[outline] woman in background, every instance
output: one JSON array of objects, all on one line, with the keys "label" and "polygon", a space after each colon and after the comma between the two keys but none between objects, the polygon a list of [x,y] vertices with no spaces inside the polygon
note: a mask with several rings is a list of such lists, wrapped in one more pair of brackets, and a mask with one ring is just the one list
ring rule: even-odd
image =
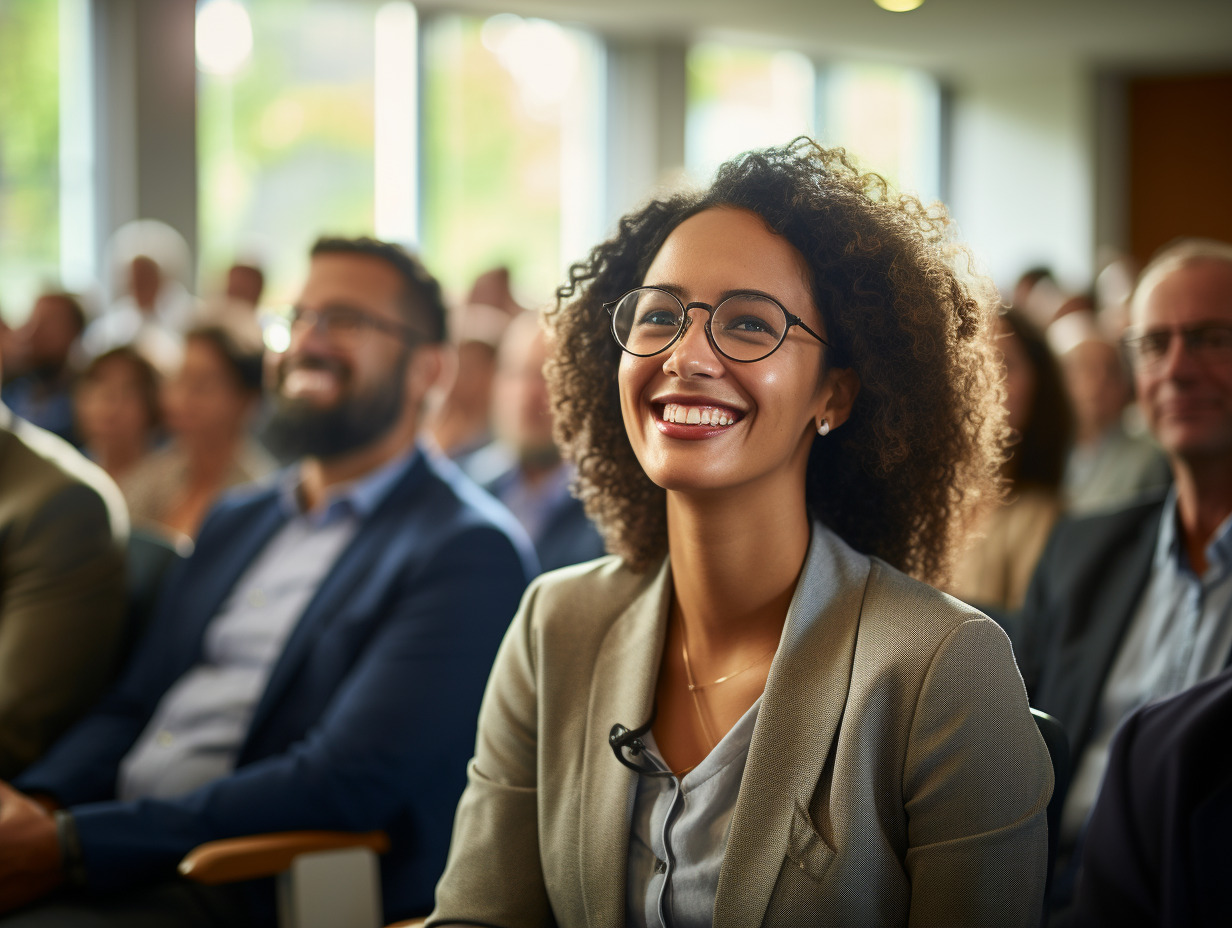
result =
[{"label": "woman in background", "polygon": [[1062,481],[1073,435],[1073,416],[1060,367],[1044,335],[1019,311],[1011,307],[998,317],[996,343],[1005,373],[1005,404],[1013,443],[1003,469],[1006,493],[1004,504],[987,515],[974,531],[968,549],[958,561],[950,592],[967,602],[1000,615],[1019,608],[1047,538],[1063,507]]},{"label": "woman in background", "polygon": [[212,326],[193,329],[185,338],[183,362],[177,374],[164,386],[163,403],[170,443],[149,457],[120,480],[134,524],[154,528],[175,539],[194,537],[211,504],[223,489],[258,479],[274,469],[272,458],[248,435],[261,395],[262,357],[257,342],[249,347],[227,328]]},{"label": "woman in background", "polygon": [[789,147],[751,153],[723,166],[709,191],[657,199],[621,220],[618,234],[573,268],[549,323],[556,348],[548,373],[559,439],[578,469],[579,493],[615,556],[547,574],[529,588],[493,668],[447,866],[429,923],[497,926],[924,925],[1037,925],[1046,869],[1045,807],[1051,791],[1051,762],[1031,717],[1007,639],[993,622],[916,579],[944,577],[953,535],[995,491],[1004,429],[988,347],[992,304],[948,262],[944,215],[889,193],[880,177],[857,174],[844,154],[801,140]]},{"label": "woman in background", "polygon": [[107,351],[94,359],[79,378],[74,394],[74,413],[85,452],[114,479],[120,482],[150,452],[157,438],[161,421],[159,402],[159,376],[153,365],[133,347],[124,346]]}]

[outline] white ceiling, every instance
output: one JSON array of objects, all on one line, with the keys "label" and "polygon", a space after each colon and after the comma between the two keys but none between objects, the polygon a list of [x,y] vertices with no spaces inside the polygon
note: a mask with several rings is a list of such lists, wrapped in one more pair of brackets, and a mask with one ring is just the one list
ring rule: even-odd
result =
[{"label": "white ceiling", "polygon": [[823,56],[887,61],[920,66],[944,75],[989,68],[1037,67],[1048,62],[1114,71],[1184,71],[1232,68],[1232,0],[927,0],[919,10],[904,14],[886,13],[869,0],[428,0],[421,8],[443,8],[480,13],[511,12],[586,25],[612,35],[665,38],[732,37],[793,47]]}]

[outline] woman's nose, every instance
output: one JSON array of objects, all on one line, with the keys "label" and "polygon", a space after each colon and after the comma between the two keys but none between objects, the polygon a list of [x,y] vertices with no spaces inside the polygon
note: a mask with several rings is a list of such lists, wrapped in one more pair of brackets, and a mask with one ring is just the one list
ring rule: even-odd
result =
[{"label": "woman's nose", "polygon": [[698,376],[719,376],[723,370],[722,361],[707,336],[706,325],[710,317],[706,309],[695,307],[688,310],[684,330],[669,351],[663,367],[665,373],[674,373],[681,377]]}]

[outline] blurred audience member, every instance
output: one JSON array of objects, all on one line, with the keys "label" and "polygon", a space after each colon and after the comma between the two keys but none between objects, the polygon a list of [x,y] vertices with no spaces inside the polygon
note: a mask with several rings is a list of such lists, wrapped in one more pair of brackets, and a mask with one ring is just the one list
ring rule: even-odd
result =
[{"label": "blurred audience member", "polygon": [[237,262],[228,269],[224,296],[230,302],[246,305],[254,312],[259,305],[265,284],[265,277],[262,269],[252,264]]},{"label": "blurred audience member", "polygon": [[1131,397],[1131,383],[1120,348],[1101,334],[1091,313],[1078,313],[1059,318],[1048,330],[1049,340],[1061,362],[1075,418],[1074,445],[1067,460],[1064,483],[1067,510],[1077,514],[1124,503],[1146,491],[1167,486],[1171,473],[1161,449],[1147,437],[1128,434],[1122,417]]},{"label": "blurred audience member", "polygon": [[194,538],[208,509],[222,490],[260,478],[275,469],[275,462],[248,434],[260,400],[262,377],[262,353],[260,340],[245,341],[233,330],[216,326],[195,329],[186,334],[183,365],[163,388],[163,409],[170,442],[133,467],[120,482],[134,524],[155,528],[174,537]]},{"label": "blurred audience member", "polygon": [[563,460],[554,440],[544,367],[549,354],[537,311],[525,311],[511,321],[499,349],[492,402],[493,424],[498,440],[468,458],[467,472],[509,508],[532,537],[542,569],[548,570],[601,556],[606,551],[601,537],[586,515],[581,502],[569,493],[573,470]]},{"label": "blurred audience member", "polygon": [[274,382],[282,440],[302,454],[282,482],[229,495],[211,512],[193,553],[169,579],[146,636],[114,689],[15,784],[43,796],[43,804],[0,783],[0,909],[11,910],[45,896],[45,902],[4,919],[2,925],[274,926],[272,882],[200,887],[177,876],[176,863],[200,842],[261,832],[310,829],[388,832],[391,848],[380,860],[387,921],[428,911],[444,863],[487,673],[535,562],[528,540],[508,513],[451,466],[441,470],[417,443],[424,401],[442,371],[446,316],[437,281],[405,250],[368,239],[318,241]]},{"label": "blurred audience member", "polygon": [[11,334],[4,359],[5,370],[10,378],[3,386],[3,400],[18,416],[76,444],[72,406],[73,370],[73,352],[85,325],[85,315],[81,304],[74,295],[63,292],[44,293],[37,299],[26,322]]},{"label": "blurred audience member", "polygon": [[1232,896],[1227,885],[1232,866],[1232,738],[1232,669],[1175,696],[1137,709],[1119,729],[1110,748],[1108,765],[1084,840],[1072,924],[1100,928],[1193,926],[1197,928],[1224,928],[1232,923]]},{"label": "blurred audience member", "polygon": [[124,633],[125,596],[122,546],[127,533],[127,519],[119,492],[109,477],[59,437],[21,420],[0,403],[0,777],[9,778],[37,759],[56,737],[92,704],[115,670]]},{"label": "blurred audience member", "polygon": [[169,226],[156,220],[138,220],[123,227],[114,234],[110,247],[113,277],[122,283],[122,290],[102,315],[89,325],[83,337],[84,349],[92,357],[117,346],[132,345],[138,348],[163,372],[174,371],[181,360],[182,336],[196,311],[196,302],[187,288],[190,260],[188,248],[181,235]]},{"label": "blurred audience member", "polygon": [[[1060,522],[1050,539],[1015,628],[1016,652],[1034,705],[1060,719],[1068,730],[1076,769],[1065,804],[1060,838],[1062,855],[1071,855],[1094,801],[1118,724],[1133,709],[1215,675],[1227,665],[1232,649],[1232,245],[1190,240],[1166,248],[1145,268],[1131,303],[1133,325],[1127,334],[1139,402],[1151,432],[1167,455],[1175,481],[1167,493],[1113,512]],[[1062,866],[1053,888],[1061,901],[1072,883],[1072,866]]]},{"label": "blurred audience member", "polygon": [[200,324],[217,324],[230,327],[247,328],[257,324],[259,306],[265,283],[264,272],[254,264],[236,262],[227,270],[221,291],[217,295],[204,300],[200,316]]},{"label": "blurred audience member", "polygon": [[1020,606],[1039,555],[1062,508],[1060,487],[1072,430],[1072,417],[1060,370],[1044,336],[1023,314],[1011,308],[1000,318],[998,338],[1005,370],[1005,402],[1014,439],[1004,471],[1008,492],[1006,503],[990,513],[955,569],[951,592],[963,600],[1000,614]]},{"label": "blurred audience member", "polygon": [[493,383],[496,372],[496,352],[511,318],[524,311],[511,296],[508,269],[498,268],[486,272],[477,279],[464,305],[457,314],[454,326],[457,355],[456,373],[441,406],[436,410],[429,427],[439,447],[449,456],[465,466],[465,458],[492,441],[491,410]]},{"label": "blurred audience member", "polygon": [[161,414],[159,399],[159,375],[152,364],[132,347],[119,347],[104,353],[93,360],[79,378],[74,397],[77,428],[85,452],[116,481],[121,481],[151,450],[159,433]]},{"label": "blurred audience member", "polygon": [[1117,341],[1129,323],[1129,307],[1135,281],[1141,268],[1131,256],[1113,252],[1108,258],[1102,269],[1096,277],[1093,288],[1099,327],[1102,333],[1111,340]]}]

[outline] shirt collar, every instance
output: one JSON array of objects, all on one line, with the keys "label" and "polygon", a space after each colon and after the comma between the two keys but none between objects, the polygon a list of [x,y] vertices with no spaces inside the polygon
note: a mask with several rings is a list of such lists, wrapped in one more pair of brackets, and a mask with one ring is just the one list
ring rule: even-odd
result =
[{"label": "shirt collar", "polygon": [[[1155,570],[1170,567],[1178,572],[1183,570],[1193,573],[1185,555],[1178,527],[1177,489],[1173,484],[1165,498],[1164,507],[1154,559]],[[1232,514],[1217,528],[1205,551],[1207,565],[1218,566],[1222,573],[1232,567]]]},{"label": "shirt collar", "polygon": [[363,476],[331,488],[324,505],[314,512],[307,512],[303,509],[298,492],[301,482],[301,470],[298,466],[288,471],[280,489],[280,499],[285,512],[290,516],[303,515],[315,525],[324,525],[344,517],[367,518],[415,463],[421,453],[417,445],[412,445],[409,449],[375,470]]}]

